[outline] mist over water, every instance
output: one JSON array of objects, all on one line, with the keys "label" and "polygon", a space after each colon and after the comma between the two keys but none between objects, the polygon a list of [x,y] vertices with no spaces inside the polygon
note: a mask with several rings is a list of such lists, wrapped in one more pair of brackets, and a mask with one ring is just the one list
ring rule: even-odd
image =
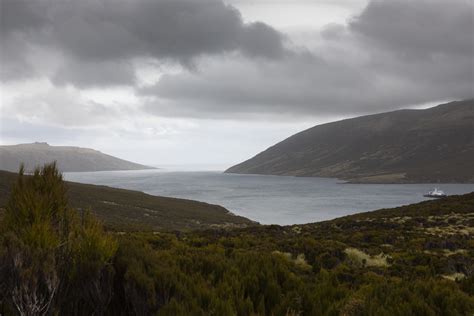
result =
[{"label": "mist over water", "polygon": [[190,171],[191,167],[178,172],[175,168],[154,170],[97,172],[64,173],[65,179],[70,181],[94,184],[141,191],[154,195],[191,199],[224,206],[235,214],[241,215],[264,224],[278,224],[282,225],[299,224],[327,220],[346,215],[383,208],[394,207],[418,202],[428,199],[423,197],[424,193],[436,186],[445,191],[448,195],[468,193],[474,191],[474,184],[348,184],[336,179],[249,175],[224,174],[220,171]]}]

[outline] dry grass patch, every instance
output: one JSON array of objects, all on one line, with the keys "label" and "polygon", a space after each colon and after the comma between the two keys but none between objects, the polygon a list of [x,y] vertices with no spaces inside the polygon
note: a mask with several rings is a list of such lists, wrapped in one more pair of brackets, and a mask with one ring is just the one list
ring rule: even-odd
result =
[{"label": "dry grass patch", "polygon": [[297,226],[295,226],[291,228],[294,233],[299,234],[302,232],[302,231],[301,227]]},{"label": "dry grass patch", "polygon": [[272,252],[273,255],[281,256],[287,260],[292,262],[297,266],[303,270],[311,270],[312,266],[311,265],[307,263],[305,256],[303,253],[297,255],[295,259],[293,259],[293,255],[291,253],[287,252],[281,252],[277,250]]},{"label": "dry grass patch", "polygon": [[441,275],[441,277],[442,277],[449,280],[454,281],[459,281],[465,278],[466,276],[465,274],[461,273],[452,273],[454,274],[446,275]]},{"label": "dry grass patch", "polygon": [[441,227],[439,226],[435,227],[431,227],[423,229],[426,233],[433,235],[439,236],[454,235],[464,235],[469,236],[474,234],[474,227],[461,225],[450,225]]},{"label": "dry grass patch", "polygon": [[298,254],[294,262],[297,266],[304,270],[311,270],[312,268],[313,267],[309,264],[307,262],[304,254]]},{"label": "dry grass patch", "polygon": [[381,253],[377,255],[372,256],[356,248],[347,248],[343,251],[346,253],[347,257],[351,264],[362,267],[387,267],[391,265],[386,260],[391,257],[387,254]]},{"label": "dry grass patch", "polygon": [[458,254],[466,254],[469,252],[465,249],[459,249],[452,251],[448,249],[444,249],[443,252],[444,256],[450,256]]},{"label": "dry grass patch", "polygon": [[289,260],[293,259],[292,258],[292,254],[288,252],[283,252],[276,250],[272,252],[273,255],[280,256],[285,258]]}]

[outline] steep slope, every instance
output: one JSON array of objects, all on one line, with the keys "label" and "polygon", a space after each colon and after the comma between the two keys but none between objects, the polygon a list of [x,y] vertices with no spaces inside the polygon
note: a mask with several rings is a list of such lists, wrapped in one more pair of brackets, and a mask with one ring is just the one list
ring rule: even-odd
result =
[{"label": "steep slope", "polygon": [[66,172],[94,171],[127,170],[154,169],[152,167],[141,165],[111,156],[92,149],[76,147],[62,146],[51,146],[46,143],[34,143],[30,144],[23,144],[7,146],[0,146],[0,169],[10,171],[18,171],[20,163],[24,163],[27,169],[30,170],[37,166],[56,161],[60,170]]},{"label": "steep slope", "polygon": [[474,182],[474,99],[444,104],[424,110],[403,110],[348,119],[316,126],[292,136],[244,162],[230,168],[226,172],[231,173],[334,177],[359,182],[377,182],[381,183],[400,182]]},{"label": "steep slope", "polygon": [[[68,190],[68,195],[71,206],[77,209],[90,210],[110,229],[128,231],[132,230],[161,231],[200,229],[216,227],[243,227],[257,224],[246,218],[234,215],[226,209],[220,206],[191,200],[154,196],[141,192],[94,185],[66,182]],[[11,188],[17,177],[17,174],[4,171],[0,171],[0,212],[6,205]]]}]

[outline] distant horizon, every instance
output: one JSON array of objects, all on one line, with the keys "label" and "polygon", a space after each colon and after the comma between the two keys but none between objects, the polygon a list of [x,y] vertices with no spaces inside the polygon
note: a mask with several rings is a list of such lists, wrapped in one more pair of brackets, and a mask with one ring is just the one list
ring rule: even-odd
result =
[{"label": "distant horizon", "polygon": [[[111,152],[105,151],[100,148],[89,147],[86,145],[72,145],[71,143],[65,142],[52,143],[45,140],[32,140],[28,142],[16,143],[5,143],[0,135],[0,146],[8,146],[39,143],[45,143],[51,146],[79,147],[97,150],[105,154],[111,155],[118,158],[158,168],[160,166],[177,166],[184,167],[185,170],[189,170],[189,166],[197,166],[199,171],[204,166],[208,166],[212,168],[220,167],[214,171],[223,171],[236,164],[243,161],[275,144],[277,142],[281,141],[286,138],[291,136],[292,134],[287,135],[280,139],[272,143],[264,144],[258,152],[253,152],[248,156],[242,159],[225,162],[220,161],[214,162],[203,161],[199,162],[189,161],[184,161],[176,163],[168,161],[161,163],[154,161],[142,161],[141,157],[134,158],[124,157],[120,154],[115,154],[115,152]],[[354,118],[366,115],[378,114],[387,112],[386,110],[381,112],[377,112],[338,118],[334,120],[324,121],[317,124],[311,125],[303,129],[295,131],[293,134],[318,125],[325,124],[342,120]],[[407,109],[416,109],[420,110],[427,109],[443,104],[460,100],[453,100],[451,101],[442,101],[415,105],[410,108],[404,108]],[[140,155],[140,154],[136,152],[134,153]]]}]

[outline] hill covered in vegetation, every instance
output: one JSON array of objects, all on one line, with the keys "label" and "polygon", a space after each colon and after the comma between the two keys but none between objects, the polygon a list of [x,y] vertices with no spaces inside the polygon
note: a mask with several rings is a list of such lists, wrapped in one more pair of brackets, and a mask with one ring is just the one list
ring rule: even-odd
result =
[{"label": "hill covered in vegetation", "polygon": [[474,193],[401,207],[353,215],[321,223],[287,226],[260,226],[169,233],[131,232],[127,233],[107,232],[90,213],[78,213],[68,206],[64,183],[55,169],[48,166],[29,177],[18,176],[5,208],[5,214],[0,224],[0,314],[5,315],[27,314],[178,315],[472,315],[474,311]]},{"label": "hill covered in vegetation", "polygon": [[41,143],[37,143],[0,146],[0,170],[17,172],[21,162],[30,171],[39,166],[56,161],[58,168],[64,172],[106,171],[119,170],[132,170],[153,169],[153,167],[146,166],[114,157],[92,149],[66,146],[52,146],[45,143]]},{"label": "hill covered in vegetation", "polygon": [[444,104],[424,110],[404,110],[365,116],[319,125],[301,132],[271,147],[248,160],[232,167],[225,171],[231,173],[334,177],[356,182],[376,183],[413,182],[474,182],[474,99]]},{"label": "hill covered in vegetation", "polygon": [[[163,231],[199,229],[214,227],[238,227],[257,224],[247,219],[233,214],[223,207],[206,203],[191,200],[154,196],[141,192],[94,185],[69,182],[65,182],[69,204],[73,208],[81,210],[89,210],[102,221],[109,230],[120,231],[130,231],[134,230],[145,231]],[[6,206],[11,189],[17,178],[17,174],[4,171],[0,171],[0,210]]]}]

